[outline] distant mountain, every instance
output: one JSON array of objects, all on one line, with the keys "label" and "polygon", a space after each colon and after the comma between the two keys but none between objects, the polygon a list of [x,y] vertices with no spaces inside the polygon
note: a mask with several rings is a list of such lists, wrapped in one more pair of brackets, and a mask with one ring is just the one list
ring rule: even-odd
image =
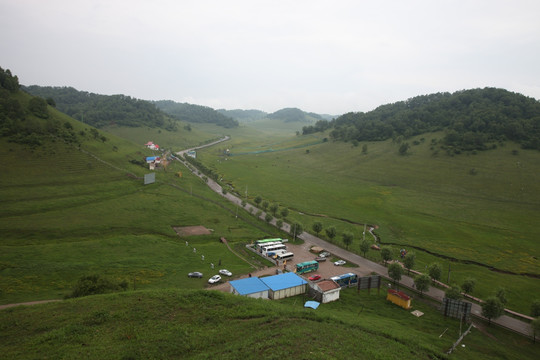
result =
[{"label": "distant mountain", "polygon": [[240,122],[249,122],[264,119],[268,115],[266,112],[258,110],[251,110],[233,109],[235,110],[218,109],[217,111],[226,116],[234,119]]},{"label": "distant mountain", "polygon": [[272,119],[277,119],[281,120],[285,122],[304,122],[309,123],[313,122],[324,119],[320,115],[313,113],[307,113],[297,108],[285,108],[275,112],[271,114],[267,115],[267,118]]},{"label": "distant mountain", "polygon": [[523,148],[540,150],[540,102],[536,99],[502,89],[491,88],[458,91],[454,93],[439,93],[415,97],[407,100],[381,106],[367,113],[347,113],[330,122],[326,121],[319,121],[314,125],[303,127],[303,134],[307,134],[332,129],[329,134],[334,140],[349,141],[374,141],[399,138],[403,139],[429,132],[442,131],[446,133],[437,146],[451,153],[458,153],[462,151],[485,150],[504,140],[510,140],[521,144]]},{"label": "distant mountain", "polygon": [[176,130],[176,121],[172,120],[163,112],[158,109],[155,105],[148,101],[133,98],[123,95],[101,95],[77,90],[71,87],[43,87],[34,85],[32,86],[24,86],[23,90],[33,95],[48,99],[54,102],[57,109],[83,122],[98,128],[110,125],[116,125],[132,127],[148,126],[151,127],[161,127],[172,131]]},{"label": "distant mountain", "polygon": [[211,123],[228,128],[238,127],[238,121],[215,110],[209,107],[184,103],[179,103],[169,100],[154,101],[153,103],[161,110],[177,119],[194,123]]}]

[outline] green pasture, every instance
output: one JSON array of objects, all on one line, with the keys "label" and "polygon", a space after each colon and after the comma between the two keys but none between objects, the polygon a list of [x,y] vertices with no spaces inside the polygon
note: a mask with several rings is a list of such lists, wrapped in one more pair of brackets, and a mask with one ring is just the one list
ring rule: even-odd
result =
[{"label": "green pasture", "polygon": [[[502,270],[520,273],[540,274],[539,262],[540,248],[537,241],[540,218],[540,172],[537,152],[522,150],[510,143],[489,151],[451,156],[429,150],[431,139],[439,138],[442,134],[433,134],[417,140],[419,145],[412,145],[408,155],[398,156],[398,145],[390,141],[367,143],[367,154],[362,152],[363,143],[356,147],[346,143],[327,142],[301,147],[309,141],[308,137],[292,137],[287,141],[282,138],[276,140],[287,150],[250,153],[259,143],[264,144],[259,150],[274,150],[271,138],[233,139],[229,145],[233,156],[226,157],[213,149],[199,151],[199,160],[220,174],[224,180],[242,194],[247,187],[250,201],[258,194],[270,203],[277,203],[292,210],[288,220],[300,221],[308,231],[316,220],[322,222],[325,229],[333,224],[339,232],[334,242],[344,246],[340,237],[343,231],[351,231],[355,236],[351,249],[358,252],[364,223],[378,226],[377,232],[383,244],[390,243],[398,247],[426,249],[434,253],[459,259],[476,261]],[[486,288],[504,286],[517,292],[539,288],[538,279],[527,277],[496,274],[485,279],[478,277],[479,282],[487,283]],[[520,298],[508,306],[527,313],[531,299],[522,292]],[[477,273],[478,266],[458,265],[465,268],[464,273]],[[425,255],[421,250],[415,250],[420,258]]]},{"label": "green pasture", "polygon": [[[139,150],[128,142],[118,147],[119,159],[107,153],[108,141],[87,146],[107,162],[100,161],[75,147],[54,143],[35,151],[29,151],[18,145],[6,143],[1,146],[0,160],[16,165],[8,167],[1,178],[0,195],[3,205],[0,211],[0,304],[62,297],[68,294],[79,277],[93,273],[106,275],[116,279],[125,279],[139,288],[202,288],[212,273],[209,265],[214,262],[217,273],[219,261],[236,275],[253,271],[248,264],[231,253],[217,240],[224,235],[232,244],[247,243],[278,231],[246,213],[236,219],[236,208],[211,191],[201,179],[192,175],[179,163],[172,163],[166,171],[156,171],[156,183],[144,186],[141,176],[150,172],[143,167],[129,163],[129,159],[138,155]],[[202,225],[213,230],[212,235],[180,238],[171,227]],[[186,278],[189,271],[201,271],[206,275],[204,280]],[[193,246],[197,248],[197,254],[192,253]],[[184,243],[189,240],[189,249]]]},{"label": "green pasture", "polygon": [[163,149],[170,149],[174,151],[178,151],[184,149],[197,146],[208,142],[217,136],[212,135],[205,131],[200,131],[198,124],[189,124],[191,130],[187,130],[184,126],[188,123],[178,121],[178,127],[177,131],[170,131],[160,128],[138,127],[128,127],[110,126],[103,129],[105,131],[125,139],[129,139],[135,143],[141,145],[146,144],[149,140],[157,144]]},{"label": "green pasture", "polygon": [[104,359],[121,358],[139,359],[158,358],[191,358],[249,359],[290,357],[317,359],[340,358],[397,359],[420,359],[449,358],[472,359],[484,358],[497,359],[534,359],[539,347],[531,341],[496,328],[483,326],[483,331],[473,329],[463,342],[467,346],[458,348],[455,354],[448,356],[444,354],[459,336],[459,321],[442,317],[430,304],[413,298],[413,308],[425,313],[418,319],[408,311],[386,301],[384,291],[361,292],[351,289],[342,291],[339,301],[322,305],[316,310],[304,308],[302,296],[276,301],[257,300],[213,291],[170,290],[138,291],[95,296],[36,306],[13,308],[0,311],[0,334],[4,340],[0,346],[3,356],[12,359],[23,359],[39,357]]}]

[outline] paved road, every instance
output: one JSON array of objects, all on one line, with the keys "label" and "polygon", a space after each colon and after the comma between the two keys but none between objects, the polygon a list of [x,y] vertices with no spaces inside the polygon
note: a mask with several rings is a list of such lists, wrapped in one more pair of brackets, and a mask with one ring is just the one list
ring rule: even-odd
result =
[{"label": "paved road", "polygon": [[[320,246],[339,257],[347,261],[358,265],[362,273],[369,273],[374,272],[387,277],[387,268],[384,266],[357,255],[306,232],[303,232],[299,237],[308,244],[307,249],[314,245]],[[531,338],[532,336],[532,329],[531,324],[509,316],[504,315],[496,319],[491,322]],[[228,192],[223,195],[221,186],[208,177],[207,185],[214,191],[240,207],[242,200],[236,196]],[[441,302],[445,294],[443,290],[431,286],[428,291],[423,294]],[[413,290],[413,279],[408,276],[403,276],[400,285]],[[487,320],[481,316],[481,306],[472,302],[472,314],[482,319]],[[195,148],[196,149],[216,144],[230,139],[228,136],[215,142]],[[246,204],[246,210],[255,213],[260,210],[250,204]],[[282,229],[291,234],[291,229],[290,224],[284,222]],[[196,176],[203,177],[202,173],[197,174],[197,171],[192,171]],[[177,153],[178,155],[182,155],[191,148]],[[266,214],[262,212],[260,219],[264,220]],[[183,164],[188,166],[186,160],[180,159]],[[276,219],[272,219],[271,224],[276,225]]]}]

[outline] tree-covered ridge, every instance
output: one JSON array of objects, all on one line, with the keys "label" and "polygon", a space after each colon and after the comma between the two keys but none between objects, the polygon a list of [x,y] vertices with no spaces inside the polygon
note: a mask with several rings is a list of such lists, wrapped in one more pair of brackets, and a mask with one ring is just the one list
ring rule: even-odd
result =
[{"label": "tree-covered ridge", "polygon": [[540,102],[532,98],[502,89],[486,88],[459,91],[454,93],[439,93],[414,97],[408,100],[381,106],[367,113],[347,113],[330,122],[320,121],[315,125],[302,128],[304,134],[331,129],[330,135],[334,140],[349,141],[375,141],[401,137],[406,138],[424,133],[444,130],[446,134],[441,145],[458,150],[485,150],[493,143],[508,140],[520,143],[523,148],[540,149]]},{"label": "tree-covered ridge", "polygon": [[218,109],[217,111],[224,115],[232,118],[241,122],[247,122],[259,120],[266,118],[267,113],[263,111],[254,109],[250,110],[234,109],[235,110]]},{"label": "tree-covered ridge", "polygon": [[185,103],[178,103],[171,100],[162,100],[153,102],[160,109],[166,113],[180,120],[196,123],[211,123],[228,128],[238,127],[238,121],[219,112],[207,106],[196,105]]},{"label": "tree-covered ridge", "polygon": [[310,122],[324,119],[320,115],[313,113],[307,113],[297,108],[285,108],[275,112],[271,114],[267,115],[267,118],[272,119],[277,119],[281,120],[285,122]]},{"label": "tree-covered ridge", "polygon": [[176,130],[176,122],[168,118],[168,116],[155,107],[151,102],[133,98],[123,95],[101,95],[77,90],[71,87],[43,87],[34,85],[22,88],[31,94],[45,98],[52,99],[59,110],[83,122],[98,128],[105,126],[114,125],[133,127],[147,126],[152,127],[161,127],[172,131]]},{"label": "tree-covered ridge", "polygon": [[[67,143],[79,143],[87,134],[83,132],[77,134],[69,121],[63,122],[50,115],[49,110],[50,102],[38,96],[33,97],[20,91],[17,77],[12,75],[10,71],[0,68],[0,137],[5,137],[11,142],[19,143],[28,145],[32,147],[40,146],[43,142],[49,139],[60,139]],[[100,135],[95,128],[90,130],[91,136],[106,141],[106,138]]]}]

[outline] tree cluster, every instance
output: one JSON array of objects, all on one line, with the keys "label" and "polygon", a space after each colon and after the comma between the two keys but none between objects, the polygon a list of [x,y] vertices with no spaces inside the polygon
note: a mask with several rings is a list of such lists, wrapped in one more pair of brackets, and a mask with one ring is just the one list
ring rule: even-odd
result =
[{"label": "tree cluster", "polygon": [[498,88],[486,88],[459,91],[454,93],[441,93],[419,96],[403,101],[381,106],[367,113],[347,113],[330,122],[323,120],[315,126],[304,128],[304,134],[333,128],[330,133],[332,139],[342,141],[379,141],[401,137],[405,139],[430,132],[445,131],[446,134],[439,144],[442,148],[457,152],[488,149],[498,142],[510,140],[521,144],[523,148],[540,150],[540,102],[532,98]]},{"label": "tree cluster", "polygon": [[28,145],[32,147],[40,146],[47,138],[54,138],[61,139],[68,143],[75,143],[79,142],[79,137],[75,132],[72,125],[68,122],[63,124],[59,121],[50,117],[48,109],[48,102],[39,96],[29,97],[28,101],[23,101],[21,97],[16,97],[12,95],[19,93],[19,85],[17,77],[12,75],[10,71],[0,68],[0,136],[8,138],[10,142]]},{"label": "tree cluster", "polygon": [[33,95],[48,99],[48,101],[55,105],[57,109],[80,121],[98,128],[110,125],[116,125],[132,127],[139,127],[143,126],[154,127],[161,127],[174,132],[177,128],[177,122],[170,118],[153,104],[147,101],[133,98],[123,95],[103,95],[79,91],[71,87],[42,87],[34,85],[22,88]]},{"label": "tree cluster", "polygon": [[180,120],[195,123],[212,123],[227,128],[233,128],[239,125],[237,121],[209,107],[184,103],[179,103],[170,100],[154,101],[154,103],[159,109],[173,117]]}]

